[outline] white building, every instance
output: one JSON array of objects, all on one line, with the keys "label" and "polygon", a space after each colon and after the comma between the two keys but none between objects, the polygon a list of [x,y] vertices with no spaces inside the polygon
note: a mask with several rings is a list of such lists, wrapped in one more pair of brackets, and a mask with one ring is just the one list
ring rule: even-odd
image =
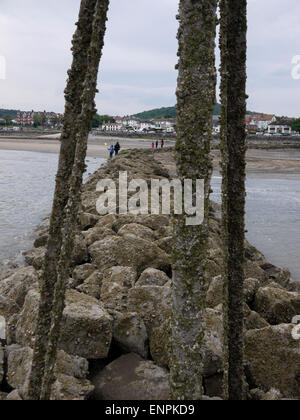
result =
[{"label": "white building", "polygon": [[125,127],[129,129],[138,130],[140,126],[140,120],[136,119],[132,117],[124,117],[122,123],[123,127]]},{"label": "white building", "polygon": [[272,124],[268,126],[268,133],[271,134],[292,134],[292,129],[290,126],[286,125],[274,124]]},{"label": "white building", "polygon": [[142,120],[140,123],[140,125],[138,129],[140,131],[150,131],[154,129],[155,128],[155,124],[151,121]]},{"label": "white building", "polygon": [[102,130],[105,131],[112,132],[116,131],[120,131],[121,126],[120,126],[116,123],[106,123],[102,125]]},{"label": "white building", "polygon": [[252,116],[252,118],[250,122],[250,125],[257,126],[259,131],[263,131],[267,130],[269,125],[273,123],[275,123],[276,119],[275,115],[259,114]]},{"label": "white building", "polygon": [[164,120],[153,120],[153,122],[155,130],[164,132],[169,133],[175,133],[175,119],[168,119]]},{"label": "white building", "polygon": [[101,128],[102,131],[114,132],[118,131],[129,132],[127,131],[143,132],[147,132],[154,131],[158,132],[175,133],[175,119],[158,120],[152,119],[154,120],[144,120],[132,117],[125,117],[123,118],[119,117],[115,117],[115,123],[104,123]]}]

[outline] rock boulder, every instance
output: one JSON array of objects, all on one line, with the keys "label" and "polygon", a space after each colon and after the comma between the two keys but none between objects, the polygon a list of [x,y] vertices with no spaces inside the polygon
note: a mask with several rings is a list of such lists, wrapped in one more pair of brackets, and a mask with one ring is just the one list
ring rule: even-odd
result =
[{"label": "rock boulder", "polygon": [[257,312],[272,325],[276,325],[282,323],[290,323],[295,315],[298,315],[300,312],[300,295],[296,293],[289,292],[279,287],[272,287],[268,286],[266,287],[260,288],[256,294],[254,305],[255,312]]},{"label": "rock boulder", "polygon": [[98,400],[169,400],[169,394],[168,371],[157,366],[153,362],[144,360],[139,356],[132,353],[121,357],[113,362],[98,374],[94,378],[92,382],[95,385],[94,398]]},{"label": "rock boulder", "polygon": [[272,388],[279,389],[286,398],[293,397],[300,397],[300,351],[299,342],[293,338],[292,331],[295,325],[283,324],[276,326],[272,326],[258,330],[251,330],[246,333],[245,342],[246,361],[249,374],[251,380],[254,384],[253,388],[257,387],[267,392]]},{"label": "rock boulder", "polygon": [[[107,357],[112,339],[112,333],[113,319],[105,310],[100,302],[91,297],[73,290],[68,290],[66,298],[66,305],[63,318],[62,331],[59,348],[69,354],[91,359],[103,359]],[[16,339],[19,344],[32,347],[38,310],[39,300],[39,293],[33,289],[28,294],[26,298],[23,311],[17,324],[16,333]]]},{"label": "rock boulder", "polygon": [[134,268],[139,275],[147,268],[151,267],[159,269],[165,272],[170,272],[170,263],[169,256],[164,251],[160,249],[152,243],[144,239],[138,238],[134,236],[126,235],[126,237],[111,236],[104,239],[93,244],[89,249],[93,262],[100,268],[106,267],[109,268],[115,266],[125,266]]}]

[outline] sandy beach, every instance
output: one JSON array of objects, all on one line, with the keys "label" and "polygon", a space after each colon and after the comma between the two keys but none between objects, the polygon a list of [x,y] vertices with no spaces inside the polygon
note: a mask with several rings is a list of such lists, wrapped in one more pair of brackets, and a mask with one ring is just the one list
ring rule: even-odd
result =
[{"label": "sandy beach", "polygon": [[[27,151],[45,153],[59,153],[60,143],[56,136],[52,138],[47,137],[45,138],[30,139],[24,138],[18,138],[0,137],[0,150],[8,150]],[[139,148],[152,148],[152,139],[137,139],[115,138],[100,137],[90,136],[88,147],[88,157],[107,158],[109,154],[108,152],[108,148],[111,144],[115,144],[118,140],[121,146],[121,150]],[[165,146],[170,146],[175,143],[171,141],[167,141]]]},{"label": "sandy beach", "polygon": [[[300,149],[269,150],[253,149],[247,150],[247,173],[271,173],[300,174]],[[56,136],[54,137],[39,138],[35,139],[19,138],[0,137],[0,150],[8,150],[27,151],[45,153],[59,153],[60,143]],[[152,144],[152,139],[111,138],[90,136],[88,147],[88,157],[104,158],[108,158],[108,147],[118,141],[121,146],[121,150],[132,149],[136,148],[141,149],[151,148]],[[215,171],[219,170],[220,152],[215,149],[212,153]],[[166,141],[166,147],[174,145],[174,141]],[[163,159],[168,159],[168,153]]]},{"label": "sandy beach", "polygon": [[[300,174],[300,149],[268,150],[261,150],[249,149],[247,152],[247,171],[248,175],[255,174],[286,174],[295,175]],[[163,163],[175,176],[175,168],[172,157],[172,152],[159,156]],[[214,150],[213,149],[212,154],[215,174],[219,173],[221,157],[220,151]]]},{"label": "sandy beach", "polygon": [[[249,149],[247,152],[247,173],[250,174],[296,174],[300,174],[300,149],[269,150],[253,149]],[[219,163],[221,159],[220,151],[213,151],[214,165],[215,169],[219,169]]]}]

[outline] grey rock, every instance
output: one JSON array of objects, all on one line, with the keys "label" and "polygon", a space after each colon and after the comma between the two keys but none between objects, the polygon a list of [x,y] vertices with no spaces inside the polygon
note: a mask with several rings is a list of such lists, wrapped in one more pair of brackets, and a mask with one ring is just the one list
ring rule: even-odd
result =
[{"label": "grey rock", "polygon": [[245,336],[245,358],[249,373],[256,386],[266,392],[273,388],[279,389],[283,396],[287,398],[300,397],[300,385],[299,381],[300,371],[300,351],[299,342],[293,338],[292,333],[294,325],[284,324],[276,326],[271,326],[263,329],[248,331]]},{"label": "grey rock", "polygon": [[118,267],[113,267],[106,270],[103,275],[101,291],[101,300],[106,307],[111,309],[126,310],[127,306],[128,292],[135,284],[137,278],[137,274],[135,270],[131,267],[127,267],[117,266]]},{"label": "grey rock", "polygon": [[267,286],[267,287],[260,288],[256,294],[254,305],[254,310],[257,312],[272,325],[276,325],[282,323],[290,323],[295,315],[298,315],[300,312],[300,294],[296,293],[289,292],[285,290],[278,287]]},{"label": "grey rock", "polygon": [[18,391],[19,390],[15,390],[13,391],[7,395],[6,400],[7,401],[23,401],[23,400],[20,395]]},{"label": "grey rock", "polygon": [[95,386],[94,398],[98,400],[169,400],[169,394],[168,371],[157,366],[152,361],[146,361],[136,354],[129,354],[119,358],[104,368],[99,374],[94,377],[93,382]]},{"label": "grey rock", "polygon": [[150,285],[157,286],[163,286],[167,284],[170,280],[168,276],[163,272],[159,270],[152,268],[147,268],[141,275],[136,284],[136,286],[152,286]]},{"label": "grey rock", "polygon": [[7,398],[8,394],[6,393],[0,392],[0,401],[5,401]]},{"label": "grey rock", "polygon": [[30,266],[32,266],[37,270],[41,270],[43,265],[46,253],[46,248],[44,247],[40,247],[38,248],[33,248],[23,253],[25,260],[26,264]]},{"label": "grey rock", "polygon": [[100,216],[88,213],[80,213],[79,218],[80,223],[82,230],[85,230],[93,227],[99,222],[100,218]]},{"label": "grey rock", "polygon": [[119,345],[122,348],[126,351],[135,353],[146,359],[148,355],[149,350],[148,341],[148,336],[146,328],[140,316],[136,313],[116,313],[115,318],[113,330],[113,338]]},{"label": "grey rock", "polygon": [[106,227],[98,226],[93,227],[95,228],[90,229],[87,231],[83,232],[83,235],[85,239],[87,246],[90,246],[96,242],[110,236],[116,236],[115,232],[113,230]]},{"label": "grey rock", "polygon": [[146,326],[149,336],[153,328],[159,326],[171,316],[171,290],[169,284],[163,287],[159,286],[142,286],[129,289],[128,296],[128,310],[132,312],[137,312],[143,320]]},{"label": "grey rock", "polygon": [[[99,359],[106,358],[108,354],[112,338],[112,331],[113,319],[105,310],[102,304],[95,299],[82,293],[72,290],[68,290],[66,296],[66,306],[64,312],[62,324],[62,332],[59,344],[59,348],[69,354],[91,359]],[[33,290],[28,293],[16,330],[16,339],[19,344],[32,347],[38,311],[39,299],[39,293]]]},{"label": "grey rock", "polygon": [[94,391],[94,387],[89,380],[85,379],[78,379],[67,375],[59,374],[52,388],[51,396],[51,400],[60,401],[83,401],[87,399]]},{"label": "grey rock", "polygon": [[100,295],[102,282],[103,274],[100,270],[96,270],[80,285],[76,287],[77,290],[87,295],[97,299],[100,299]]},{"label": "grey rock", "polygon": [[126,235],[126,237],[111,236],[93,244],[89,249],[93,262],[100,268],[106,267],[107,268],[120,265],[121,266],[133,267],[140,275],[146,268],[151,267],[156,268],[166,272],[170,270],[170,260],[168,255],[151,242],[134,236]]},{"label": "grey rock", "polygon": [[72,284],[69,285],[73,288],[75,288],[80,285],[95,271],[95,267],[91,264],[82,264],[84,265],[76,266],[74,269],[72,275]]},{"label": "grey rock", "polygon": [[19,270],[12,275],[8,277],[0,282],[0,293],[1,297],[7,298],[20,308],[22,308],[25,300],[26,295],[29,289],[39,282],[38,276],[36,270],[32,267],[26,267]]},{"label": "grey rock", "polygon": [[[86,395],[93,391],[93,387],[86,379],[88,372],[88,361],[82,358],[71,356],[62,351],[58,351],[57,359],[54,372],[55,377],[57,378],[52,391],[52,400],[54,397],[59,400],[74,399],[85,399]],[[33,354],[33,349],[26,347],[22,348],[11,349],[8,353],[8,371],[7,378],[9,385],[18,390],[24,395],[27,388]]]},{"label": "grey rock", "polygon": [[149,228],[142,225],[135,223],[131,223],[133,224],[128,224],[123,226],[117,233],[121,236],[130,235],[134,235],[141,238],[145,239],[149,241],[154,241],[155,237],[153,230]]}]

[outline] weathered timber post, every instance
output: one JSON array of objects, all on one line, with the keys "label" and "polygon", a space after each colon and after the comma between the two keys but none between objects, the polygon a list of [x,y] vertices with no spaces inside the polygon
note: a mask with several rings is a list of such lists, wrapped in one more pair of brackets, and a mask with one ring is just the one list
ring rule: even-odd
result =
[{"label": "weathered timber post", "polygon": [[179,47],[179,72],[177,94],[177,131],[176,158],[178,174],[181,179],[202,179],[205,183],[205,213],[202,225],[196,226],[187,226],[185,215],[174,217],[175,241],[173,256],[173,312],[171,326],[171,373],[170,377],[171,393],[171,398],[177,400],[190,400],[201,399],[202,393],[202,348],[204,333],[204,317],[206,302],[207,281],[206,276],[206,267],[208,244],[209,206],[210,184],[212,169],[210,154],[210,144],[212,137],[212,119],[215,100],[216,77],[215,60],[216,14],[217,0],[181,0],[178,17],[180,24],[178,35]]},{"label": "weathered timber post", "polygon": [[224,387],[225,399],[236,400],[245,400],[244,360],[244,301],[243,288],[245,275],[244,271],[245,249],[245,202],[246,192],[245,188],[246,168],[245,154],[246,150],[246,133],[245,129],[246,101],[246,67],[247,45],[247,0],[220,0],[221,21],[220,38],[221,60],[221,74],[222,122],[221,141],[223,185],[222,189],[224,260],[224,312],[225,362],[224,366],[225,374]]}]

